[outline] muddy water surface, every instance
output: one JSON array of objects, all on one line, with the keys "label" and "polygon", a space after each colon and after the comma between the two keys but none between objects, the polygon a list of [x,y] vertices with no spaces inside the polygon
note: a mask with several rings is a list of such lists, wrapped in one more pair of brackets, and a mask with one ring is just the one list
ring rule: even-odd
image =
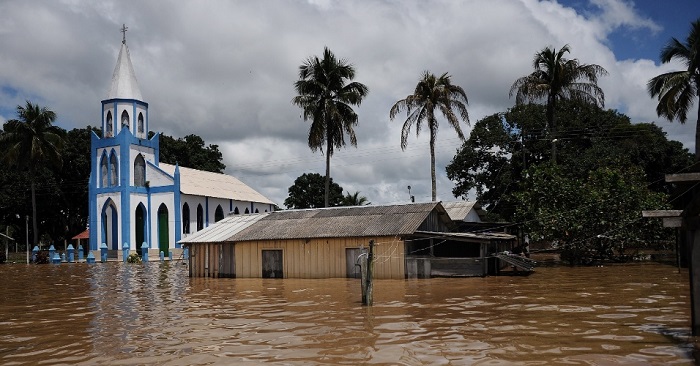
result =
[{"label": "muddy water surface", "polygon": [[582,268],[540,268],[530,277],[502,277],[392,281],[376,281],[374,307],[361,307],[359,281],[350,279],[310,280],[215,279],[189,279],[185,264],[167,263],[125,264],[0,265],[0,365],[59,364],[102,365],[160,364],[164,365],[241,364],[312,365],[429,365],[516,364],[526,365],[693,364],[693,348],[697,340],[690,336],[688,274],[668,265],[646,264]]}]

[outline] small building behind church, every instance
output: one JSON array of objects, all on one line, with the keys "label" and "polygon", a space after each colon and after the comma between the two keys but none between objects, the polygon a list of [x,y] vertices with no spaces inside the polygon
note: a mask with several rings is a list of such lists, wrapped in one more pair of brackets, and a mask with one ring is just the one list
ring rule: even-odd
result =
[{"label": "small building behind church", "polygon": [[120,250],[127,244],[131,250],[140,250],[144,243],[149,249],[167,254],[174,249],[180,248],[180,240],[209,226],[228,215],[271,212],[275,206],[272,201],[234,177],[229,175],[202,171],[159,162],[159,133],[148,139],[148,131],[157,128],[150,120],[149,108],[141,93],[131,61],[128,47],[123,39],[107,96],[101,103],[101,116],[102,136],[93,133],[91,137],[91,168],[89,186],[89,250],[98,250],[103,242],[109,250]]}]

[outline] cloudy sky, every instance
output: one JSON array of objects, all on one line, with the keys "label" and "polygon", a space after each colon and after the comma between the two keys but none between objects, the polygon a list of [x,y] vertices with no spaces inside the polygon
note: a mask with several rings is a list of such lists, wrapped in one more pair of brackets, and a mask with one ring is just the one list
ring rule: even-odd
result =
[{"label": "cloudy sky", "polygon": [[[527,0],[411,0],[148,1],[14,1],[0,0],[0,123],[15,117],[15,107],[28,99],[54,110],[58,115],[57,124],[66,129],[100,124],[101,100],[105,98],[123,35],[118,30],[124,22],[128,26],[127,41],[144,100],[149,103],[150,128],[179,138],[193,133],[220,147],[229,172],[281,205],[296,177],[309,171],[324,174],[324,155],[311,152],[307,145],[308,122],[303,121],[300,110],[291,104],[299,65],[308,57],[321,54],[325,45],[356,67],[356,80],[369,86],[370,93],[358,109],[357,148],[348,146],[332,156],[331,175],[347,192],[359,191],[375,204],[407,202],[409,184],[417,201],[430,201],[430,171],[428,134],[412,135],[404,152],[400,147],[401,120],[390,121],[388,114],[393,103],[410,93],[425,69],[437,74],[446,72],[467,91],[471,123],[514,105],[507,95],[514,80],[531,72],[533,54],[546,46],[571,45],[570,57],[603,66],[610,74],[599,83],[605,92],[606,106],[626,114],[635,122],[656,122],[673,138],[692,150],[696,104],[686,125],[657,118],[654,103],[645,90],[646,81],[660,73],[683,68],[680,64],[659,65],[658,51],[672,36],[684,40],[691,22],[700,16],[700,3],[696,0],[567,0],[549,1]],[[437,138],[438,200],[454,200],[444,169],[461,144],[453,130],[443,122]]]}]

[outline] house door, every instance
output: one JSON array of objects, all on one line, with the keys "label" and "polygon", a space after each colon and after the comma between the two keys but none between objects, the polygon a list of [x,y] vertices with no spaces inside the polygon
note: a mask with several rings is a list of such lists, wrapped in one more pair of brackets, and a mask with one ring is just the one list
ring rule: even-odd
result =
[{"label": "house door", "polygon": [[282,250],[262,250],[262,278],[283,278],[283,254]]},{"label": "house door", "polygon": [[351,278],[361,278],[361,272],[358,263],[357,259],[361,252],[360,248],[346,248],[346,277]]},{"label": "house door", "polygon": [[130,247],[131,250],[136,250],[137,253],[140,253],[141,246],[145,242],[146,222],[145,207],[141,204],[139,204],[136,209],[135,214],[135,243],[132,243]]}]

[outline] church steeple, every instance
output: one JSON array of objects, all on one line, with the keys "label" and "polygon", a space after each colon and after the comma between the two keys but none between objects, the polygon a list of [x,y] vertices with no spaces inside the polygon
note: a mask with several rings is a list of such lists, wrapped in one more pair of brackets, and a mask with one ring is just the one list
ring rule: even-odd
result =
[{"label": "church steeple", "polygon": [[126,43],[125,35],[128,28],[124,24],[120,31],[123,33],[123,38],[117,62],[113,74],[110,88],[106,99],[129,99],[142,100],[142,97],[131,61],[128,47]]},{"label": "church steeple", "polygon": [[102,101],[103,111],[102,115],[103,137],[115,137],[123,131],[128,131],[137,138],[143,139],[147,138],[148,124],[148,104],[144,102],[135,74],[125,36],[128,29],[124,24],[120,30],[123,34],[121,46],[106,99]]}]

